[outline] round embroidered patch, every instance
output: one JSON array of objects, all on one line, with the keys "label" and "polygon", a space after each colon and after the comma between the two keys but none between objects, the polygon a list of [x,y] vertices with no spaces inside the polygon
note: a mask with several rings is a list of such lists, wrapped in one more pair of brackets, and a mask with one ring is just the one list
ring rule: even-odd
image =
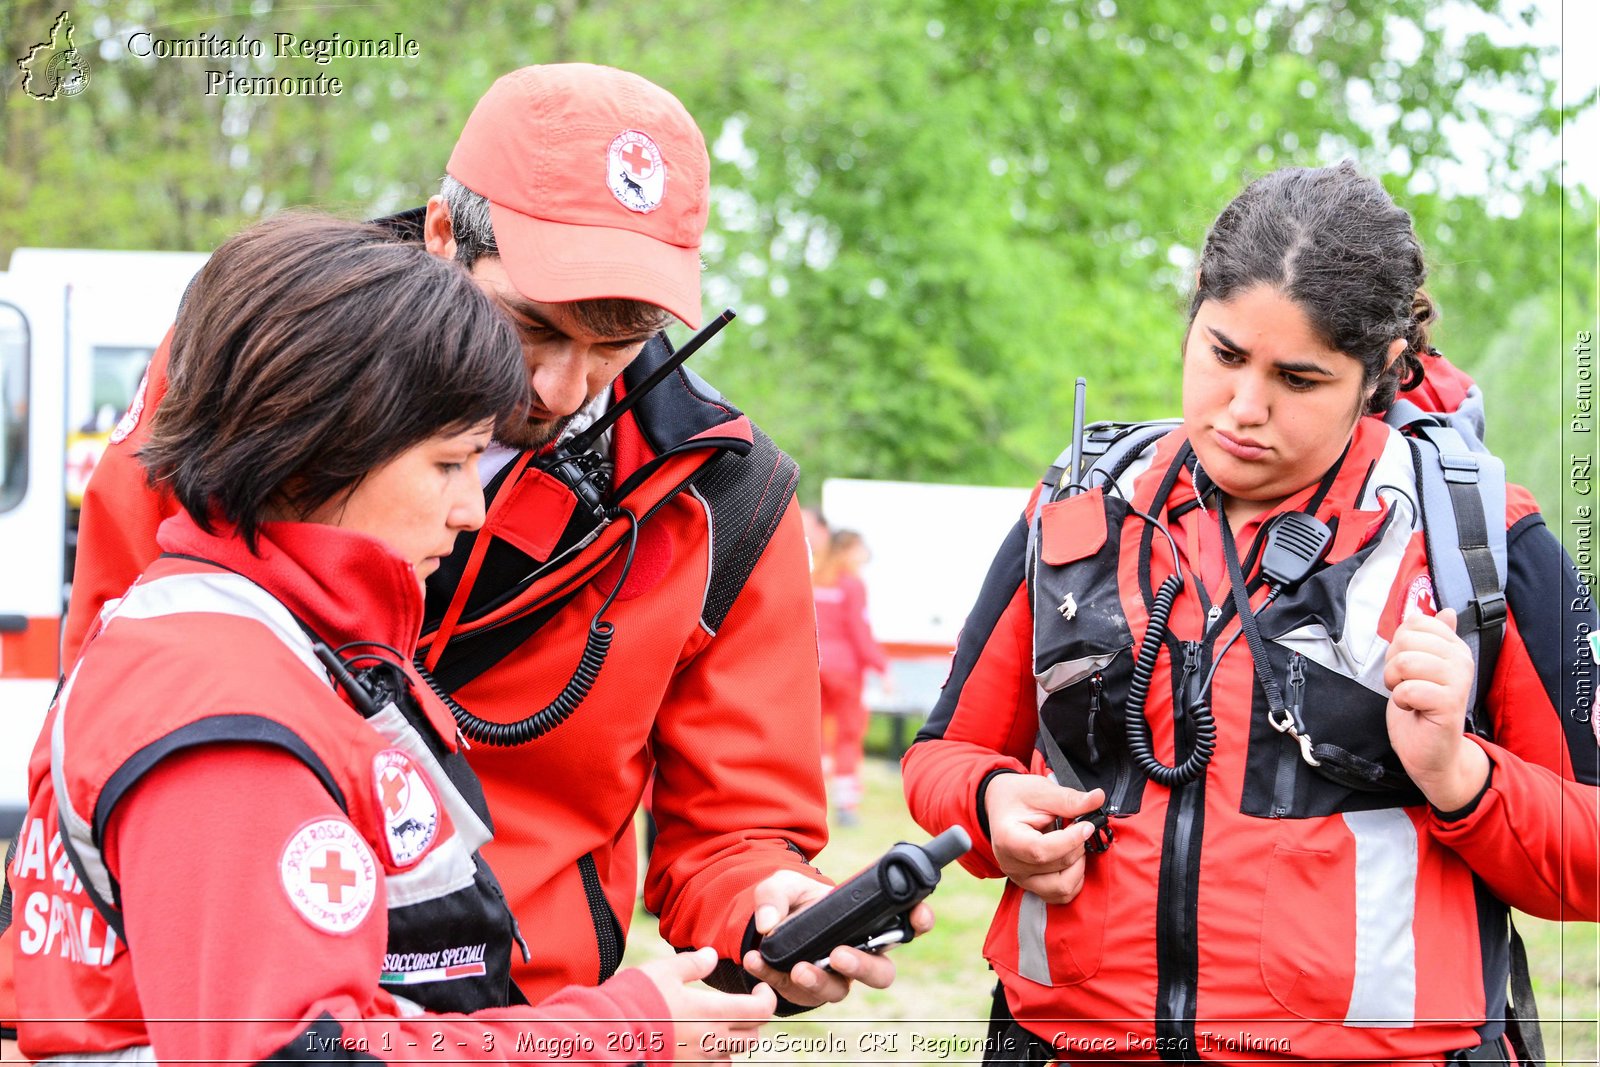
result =
[{"label": "round embroidered patch", "polygon": [[148,370],[141,379],[132,402],[109,436],[109,443],[114,445],[119,443],[132,433],[137,426],[143,411],[148,383]]},{"label": "round embroidered patch", "polygon": [[290,836],[280,859],[280,875],[284,889],[296,911],[315,928],[334,934],[346,934],[356,929],[370,912],[376,896],[377,872],[373,854],[352,825],[342,820],[328,818],[307,823]]},{"label": "round embroidered patch", "polygon": [[376,800],[385,820],[385,839],[392,867],[402,868],[412,865],[424,855],[437,835],[440,809],[429,782],[409,756],[399,749],[385,749],[374,756],[373,777]]},{"label": "round embroidered patch", "polygon": [[648,135],[633,129],[619,134],[610,144],[607,154],[607,178],[608,186],[618,202],[630,210],[641,213],[649,213],[660,206],[664,193],[666,170],[661,150]]},{"label": "round embroidered patch", "polygon": [[1418,610],[1430,616],[1438,613],[1432,583],[1429,574],[1423,573],[1418,575],[1410,582],[1406,595],[1406,600],[1402,613],[1402,619],[1408,618]]}]

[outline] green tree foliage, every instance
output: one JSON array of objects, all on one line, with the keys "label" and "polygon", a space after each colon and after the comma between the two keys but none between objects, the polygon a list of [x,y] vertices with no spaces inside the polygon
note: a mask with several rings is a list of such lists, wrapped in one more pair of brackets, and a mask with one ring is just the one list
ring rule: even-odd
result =
[{"label": "green tree foliage", "polygon": [[[1412,208],[1435,267],[1431,286],[1445,313],[1440,347],[1500,388],[1537,390],[1560,355],[1561,315],[1593,317],[1594,260],[1568,232],[1594,226],[1594,195],[1523,170],[1527,144],[1559,121],[1536,52],[1453,27],[1504,18],[1496,0],[1298,0],[1280,3],[1083,0],[684,0],[665,10],[622,0],[450,5],[397,0],[376,7],[211,0],[155,7],[146,0],[98,0],[73,6],[80,48],[92,43],[93,85],[81,97],[43,105],[9,87],[0,132],[0,256],[19,244],[204,249],[258,215],[296,204],[371,215],[418,203],[432,190],[470,105],[494,76],[523,63],[581,59],[633,68],[679,93],[712,142],[716,196],[707,247],[709,304],[737,306],[743,317],[696,363],[803,461],[808,499],[829,475],[1023,484],[1067,439],[1074,376],[1089,378],[1091,417],[1141,418],[1175,412],[1184,303],[1195,252],[1211,218],[1248,178],[1280,166],[1355,158]],[[417,60],[143,59],[127,54],[128,35],[141,27],[161,36],[346,36],[412,35],[422,46]],[[204,95],[207,68],[247,75],[338,75],[347,86],[339,98]],[[1463,127],[1491,123],[1495,142],[1488,197],[1441,192]],[[14,0],[0,28],[9,55],[47,31],[58,9],[42,0]],[[1514,429],[1497,440],[1518,476],[1538,486],[1551,461]],[[1491,103],[1516,97],[1537,105],[1510,119]],[[1526,408],[1495,395],[1495,412]]]}]

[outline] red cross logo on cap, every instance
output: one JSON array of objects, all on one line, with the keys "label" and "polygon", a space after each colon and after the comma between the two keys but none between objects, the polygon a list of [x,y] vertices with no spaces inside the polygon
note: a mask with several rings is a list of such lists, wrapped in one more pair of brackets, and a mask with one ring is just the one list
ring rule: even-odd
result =
[{"label": "red cross logo on cap", "polygon": [[622,154],[622,158],[629,168],[630,172],[642,178],[650,176],[653,172],[654,168],[646,151],[638,144],[629,144]]},{"label": "red cross logo on cap", "polygon": [[611,191],[622,206],[633,212],[648,213],[660,207],[665,191],[667,168],[660,147],[646,134],[637,130],[624,130],[612,141],[607,150],[605,178]]},{"label": "red cross logo on cap", "polygon": [[323,866],[310,869],[310,881],[320,884],[325,888],[331,903],[343,903],[343,888],[354,886],[357,874],[344,868],[340,855],[335,851],[330,849],[325,852]]}]

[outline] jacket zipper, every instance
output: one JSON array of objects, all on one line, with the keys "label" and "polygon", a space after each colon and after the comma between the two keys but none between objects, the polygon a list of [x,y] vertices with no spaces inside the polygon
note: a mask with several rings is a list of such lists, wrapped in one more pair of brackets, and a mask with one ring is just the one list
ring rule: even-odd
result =
[{"label": "jacket zipper", "polygon": [[[1120,756],[1116,756],[1117,750],[1113,745],[1112,752],[1114,759],[1114,776],[1105,807],[1107,816],[1117,816],[1122,814],[1132,780],[1131,764],[1125,753]],[[1097,670],[1090,678],[1090,723],[1089,744],[1092,762],[1098,763],[1099,759],[1094,734],[1094,728],[1097,721],[1108,727],[1110,722],[1105,721],[1103,699],[1103,675]]]},{"label": "jacket zipper", "polygon": [[1099,765],[1101,757],[1096,740],[1095,729],[1101,713],[1101,695],[1103,687],[1101,672],[1095,672],[1090,679],[1090,690],[1087,735],[1087,744],[1091,765]]},{"label": "jacket zipper", "polygon": [[[1206,778],[1202,777],[1174,787],[1170,795],[1158,888],[1157,925],[1158,982],[1155,1026],[1163,1060],[1196,1061],[1195,1017],[1198,945],[1196,936],[1198,851],[1202,837]],[[1183,672],[1177,695],[1186,707],[1193,706],[1202,695],[1196,691],[1204,677],[1208,645],[1193,641],[1183,642],[1184,659]],[[1175,754],[1188,740],[1185,720],[1175,716],[1174,725]]]},{"label": "jacket zipper", "polygon": [[[1288,815],[1293,807],[1294,789],[1298,771],[1300,752],[1293,738],[1283,737],[1275,779],[1271,817],[1282,818]],[[1301,723],[1304,703],[1305,673],[1304,657],[1300,652],[1293,652],[1289,663],[1287,700],[1292,721]]]},{"label": "jacket zipper", "polygon": [[[1188,709],[1194,705],[1195,701],[1192,691],[1195,678],[1200,666],[1201,643],[1197,641],[1183,641],[1182,646],[1184,656],[1180,681],[1177,688],[1182,697],[1182,706],[1175,709],[1174,724],[1186,721]],[[1179,754],[1179,740],[1175,730],[1174,745],[1174,763],[1179,762],[1182,758]]]}]

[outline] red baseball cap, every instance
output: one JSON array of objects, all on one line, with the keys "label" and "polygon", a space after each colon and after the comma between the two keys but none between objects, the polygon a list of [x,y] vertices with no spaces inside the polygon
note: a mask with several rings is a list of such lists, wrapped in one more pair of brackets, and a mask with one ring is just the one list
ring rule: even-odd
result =
[{"label": "red baseball cap", "polygon": [[700,245],[709,207],[709,162],[703,136],[684,106],[668,92],[636,74],[587,63],[528,66],[497,79],[473,110],[446,166],[451,177],[488,200],[499,255],[515,287],[530,300],[552,303],[601,298],[629,298],[657,305],[695,329],[701,322]]}]

